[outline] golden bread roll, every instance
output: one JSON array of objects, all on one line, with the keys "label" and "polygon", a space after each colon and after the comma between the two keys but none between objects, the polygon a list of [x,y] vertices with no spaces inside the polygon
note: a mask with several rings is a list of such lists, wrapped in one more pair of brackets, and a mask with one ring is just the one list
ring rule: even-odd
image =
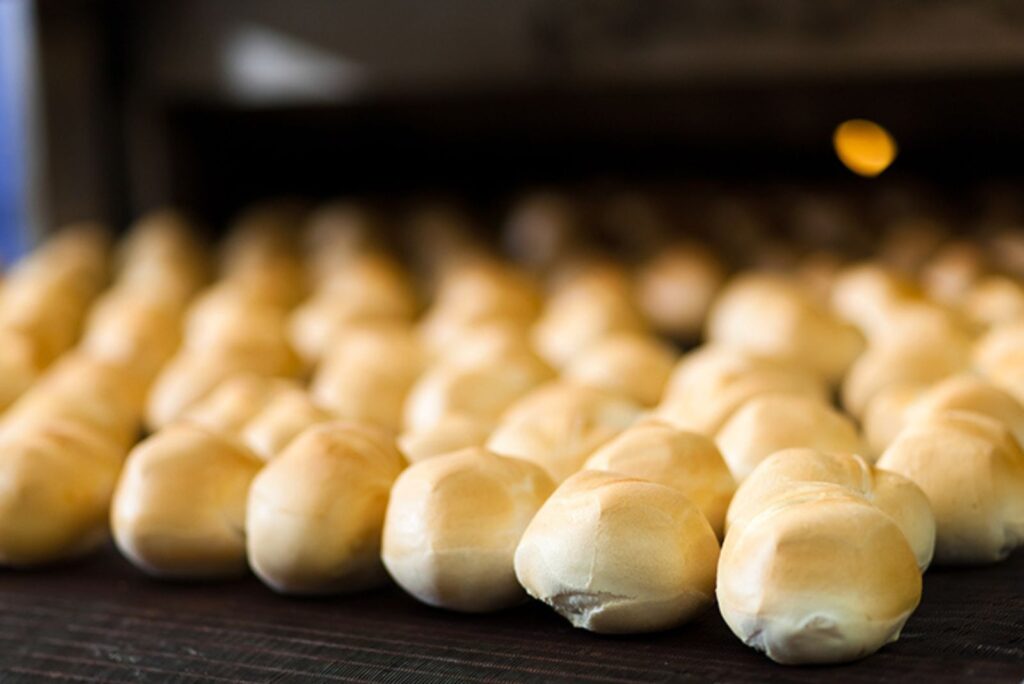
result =
[{"label": "golden bread roll", "polygon": [[991,381],[1015,396],[1018,401],[1024,402],[1024,321],[995,326],[978,339],[972,351],[972,359],[974,367]]},{"label": "golden bread roll", "polygon": [[715,440],[736,480],[741,483],[767,457],[779,450],[796,447],[806,447],[830,453],[862,454],[864,449],[855,425],[849,418],[816,399],[787,394],[761,394],[747,401],[733,414],[717,434]]},{"label": "golden bread roll", "polygon": [[794,283],[777,276],[759,275],[745,275],[732,280],[717,297],[709,314],[706,337],[712,344],[723,344],[751,354],[803,367],[832,381],[837,381],[865,347],[860,332],[819,306]]},{"label": "golden bread roll", "polygon": [[110,502],[125,451],[98,431],[57,417],[29,425],[5,426],[0,433],[0,565],[17,566],[33,566],[80,555],[98,548],[108,536],[107,520]]},{"label": "golden bread roll", "polygon": [[312,273],[315,287],[321,287],[325,281],[344,271],[363,256],[377,248],[376,235],[382,227],[377,216],[365,206],[337,200],[321,206],[309,214],[305,224],[302,244],[304,255]]},{"label": "golden bread roll", "polygon": [[0,411],[5,410],[29,389],[40,374],[40,370],[37,365],[35,349],[31,340],[19,333],[0,331]]},{"label": "golden bread roll", "polygon": [[983,274],[987,268],[982,248],[973,242],[963,241],[955,241],[945,245],[924,264],[921,273],[921,281],[928,296],[936,301],[951,305],[955,305],[961,302],[974,284]]},{"label": "golden bread roll", "polygon": [[682,624],[712,604],[719,548],[713,529],[697,507],[675,488],[611,473],[584,470],[566,480],[544,504],[524,532],[515,553],[515,574],[526,592],[549,605],[576,627],[603,633],[656,632]]},{"label": "golden bread roll", "polygon": [[961,307],[962,314],[978,327],[988,328],[1024,319],[1024,286],[1014,279],[1003,276],[989,276],[976,281],[965,295]]},{"label": "golden bread roll", "polygon": [[929,385],[924,383],[910,381],[888,384],[873,395],[866,405],[860,421],[865,445],[873,461],[877,459],[899,434],[906,422],[906,411],[919,398]]},{"label": "golden bread roll", "polygon": [[889,385],[912,383],[927,385],[967,369],[969,362],[969,350],[958,344],[949,345],[922,338],[907,337],[901,343],[894,342],[871,347],[857,359],[844,380],[841,390],[842,404],[847,411],[856,417],[861,417],[872,399]]},{"label": "golden bread roll", "polygon": [[677,244],[660,251],[656,256],[641,266],[637,274],[637,301],[644,314],[658,331],[676,338],[696,338],[702,329],[709,309],[724,280],[724,268],[710,250],[698,244]]},{"label": "golden bread roll", "polygon": [[937,530],[935,561],[942,564],[982,564],[1001,560],[1024,543],[1024,453],[1010,431],[995,419],[977,413],[950,411],[928,415],[909,424],[878,460],[878,466],[904,476],[919,486],[929,499],[936,520]]},{"label": "golden bread roll", "polygon": [[378,424],[396,432],[401,429],[403,409],[408,393],[424,367],[425,361],[420,341],[408,326],[399,324],[371,324],[348,328],[336,338],[313,378],[310,391],[315,401],[338,417],[348,420]]},{"label": "golden bread roll", "polygon": [[494,425],[509,406],[535,388],[554,377],[554,372],[535,354],[526,350],[492,361],[458,363],[454,362],[438,363],[426,371],[411,388],[404,407],[404,427],[412,432],[428,430],[450,415],[462,415]]},{"label": "golden bread roll", "polygon": [[532,332],[533,344],[538,351],[553,367],[563,368],[583,350],[613,333],[643,331],[644,324],[629,290],[628,281],[621,282],[617,273],[611,275],[584,273],[558,289],[549,299]]},{"label": "golden bread roll", "polygon": [[400,435],[397,440],[400,449],[410,463],[416,463],[420,461],[472,447],[482,447],[486,442],[491,432],[492,426],[490,422],[485,422],[460,414],[449,414],[427,430],[407,432]]},{"label": "golden bread roll", "polygon": [[214,431],[239,437],[246,425],[251,420],[270,403],[273,397],[291,391],[302,391],[299,383],[293,380],[250,373],[243,373],[227,379],[215,387],[200,400],[194,403],[182,414],[181,419],[207,428]]},{"label": "golden bread roll", "polygon": [[736,409],[749,399],[763,393],[786,393],[818,399],[825,403],[828,399],[828,391],[824,381],[809,371],[779,362],[750,356],[738,351],[719,346],[706,345],[683,356],[670,376],[662,403],[654,410],[657,416],[683,430],[688,430],[711,436],[715,435]]},{"label": "golden bread roll", "polygon": [[487,442],[487,448],[502,455],[513,456],[534,462],[544,468],[559,483],[581,468],[586,459],[599,447],[633,423],[640,414],[640,407],[626,398],[599,390],[555,382],[541,387],[526,395],[510,407]]},{"label": "golden bread roll", "polygon": [[522,533],[556,486],[545,471],[535,464],[519,459],[498,456],[484,449],[472,447],[415,464],[400,475],[391,492],[383,534],[382,559],[389,573],[403,589],[427,605],[465,612],[487,612],[509,607],[527,599],[515,576],[513,558]]},{"label": "golden bread roll", "polygon": [[733,633],[751,647],[782,664],[838,663],[863,658],[898,638],[903,625],[921,601],[922,576],[908,541],[892,518],[849,488],[825,483],[807,483],[791,489],[750,520],[745,526],[727,534],[719,562],[717,594],[720,612]]},{"label": "golden bread roll", "polygon": [[884,325],[885,320],[893,307],[921,299],[922,294],[913,282],[880,264],[867,262],[853,265],[844,269],[837,277],[832,287],[831,308],[842,318],[858,326],[869,337]]},{"label": "golden bread roll", "polygon": [[326,422],[332,418],[330,413],[316,405],[303,388],[288,388],[270,396],[265,404],[243,427],[240,434],[242,441],[258,456],[266,460],[271,460],[284,450],[293,439],[310,427],[318,423]]},{"label": "golden bread roll", "polygon": [[618,393],[646,406],[652,406],[660,400],[669,377],[676,363],[676,354],[671,347],[655,337],[636,333],[616,333],[603,338],[585,349],[565,367],[562,378],[576,383]]},{"label": "golden bread roll", "polygon": [[382,584],[387,578],[380,559],[381,537],[391,484],[406,465],[391,436],[381,429],[352,423],[330,422],[305,430],[255,478],[249,493],[246,541],[249,563],[262,582],[281,593],[314,594],[358,591]]},{"label": "golden bread roll", "polygon": [[181,422],[163,429],[139,444],[129,455],[113,497],[111,521],[115,541],[125,557],[142,570],[156,576],[172,578],[202,578],[241,574],[245,571],[245,522],[246,500],[250,483],[264,463],[237,441],[197,425]]},{"label": "golden bread roll", "polygon": [[181,340],[181,311],[176,307],[152,298],[121,285],[110,290],[96,301],[89,313],[80,347],[99,357],[132,366],[148,377],[153,377],[159,369],[175,352]]},{"label": "golden bread roll", "polygon": [[182,306],[199,289],[207,277],[209,267],[205,252],[196,239],[194,229],[184,216],[172,210],[160,210],[146,214],[133,224],[128,235],[121,241],[117,256],[118,263],[117,278],[119,284],[132,290],[146,293],[147,298],[157,299]]},{"label": "golden bread roll", "polygon": [[948,411],[964,411],[978,413],[997,420],[1007,428],[1021,444],[1024,444],[1024,406],[1009,393],[1001,389],[994,384],[977,375],[965,373],[952,376],[935,384],[922,393],[906,410],[905,417],[906,422],[918,420],[933,414]]},{"label": "golden bread roll", "polygon": [[825,453],[816,449],[792,448],[776,452],[762,462],[740,486],[729,507],[726,522],[728,535],[741,530],[760,513],[774,504],[781,497],[786,497],[793,488],[805,483],[827,483],[846,487],[861,495],[892,517],[906,537],[922,572],[928,567],[934,554],[935,536],[935,520],[924,492],[910,481],[900,475],[875,468],[859,456],[840,453]]},{"label": "golden bread roll", "polygon": [[723,537],[726,512],[736,489],[736,483],[720,453],[712,440],[700,434],[678,430],[668,424],[655,420],[645,420],[629,428],[598,449],[585,463],[584,469],[614,472],[631,477],[648,480],[677,489],[700,509],[719,538]]}]

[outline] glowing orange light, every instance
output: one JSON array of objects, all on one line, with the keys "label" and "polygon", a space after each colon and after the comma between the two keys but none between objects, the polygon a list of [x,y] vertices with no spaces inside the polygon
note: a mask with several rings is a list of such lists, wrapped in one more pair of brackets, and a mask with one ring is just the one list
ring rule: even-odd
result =
[{"label": "glowing orange light", "polygon": [[837,127],[833,136],[833,143],[837,155],[844,165],[859,175],[869,177],[877,176],[891,164],[897,155],[897,145],[890,133],[880,125],[871,121],[862,119],[852,119],[844,122]]}]

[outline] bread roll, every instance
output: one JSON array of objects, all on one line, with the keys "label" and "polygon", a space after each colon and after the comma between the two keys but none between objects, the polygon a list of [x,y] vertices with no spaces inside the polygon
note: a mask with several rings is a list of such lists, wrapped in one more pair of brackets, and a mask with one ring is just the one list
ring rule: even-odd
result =
[{"label": "bread roll", "polygon": [[845,379],[841,391],[843,405],[853,416],[862,417],[870,401],[889,385],[913,383],[928,385],[948,376],[965,370],[969,362],[968,350],[958,344],[948,345],[921,338],[907,337],[901,342],[872,346],[855,362]]},{"label": "bread roll", "polygon": [[209,266],[205,251],[196,240],[194,229],[186,217],[172,210],[159,210],[148,213],[137,220],[126,237],[122,239],[118,251],[117,281],[120,286],[134,292],[146,293],[147,298],[183,306],[201,286],[208,274]]},{"label": "bread roll", "polygon": [[670,347],[656,338],[636,333],[618,333],[607,336],[583,350],[564,370],[563,377],[569,381],[621,394],[643,405],[652,406],[659,401],[676,361],[676,355]]},{"label": "bread roll", "polygon": [[909,424],[879,459],[878,466],[897,473],[913,481],[923,490],[930,501],[937,525],[935,561],[942,564],[978,564],[995,562],[1004,558],[1024,542],[1024,453],[1008,429],[996,420],[976,413],[950,411],[930,415]]},{"label": "bread roll", "polygon": [[640,412],[640,407],[625,398],[598,390],[559,383],[551,383],[533,391],[511,406],[487,442],[487,448],[500,454],[519,457],[544,467],[556,482],[560,482],[581,468],[586,459],[599,447],[634,422]]},{"label": "bread roll", "polygon": [[182,415],[182,420],[202,426],[214,431],[239,437],[247,423],[270,403],[272,398],[288,391],[301,391],[301,387],[296,381],[250,373],[243,373],[227,379],[214,388],[200,400],[192,404]]},{"label": "bread roll", "polygon": [[202,578],[241,574],[245,569],[245,507],[249,484],[264,463],[237,441],[199,426],[183,422],[167,427],[139,444],[129,456],[113,497],[111,520],[115,541],[128,560],[147,573],[166,578]]},{"label": "bread roll", "polygon": [[420,461],[472,447],[482,447],[486,442],[490,434],[492,426],[489,422],[484,422],[461,414],[449,414],[430,428],[422,431],[406,432],[398,437],[398,445],[410,463],[416,463]]},{"label": "bread roll", "polygon": [[856,325],[867,335],[871,335],[882,327],[892,307],[912,301],[919,301],[922,293],[913,283],[902,276],[880,264],[867,262],[850,266],[838,275],[833,285],[831,300],[832,309],[842,318]]},{"label": "bread roll", "polygon": [[712,603],[719,549],[713,530],[698,508],[675,488],[611,473],[584,470],[564,482],[539,510],[522,536],[515,554],[515,574],[527,593],[551,606],[576,627],[607,633],[647,632],[667,629],[686,622]]},{"label": "bread roll", "polygon": [[960,310],[975,326],[986,328],[1014,322],[1024,319],[1024,286],[1012,278],[1001,276],[989,276],[976,281],[965,295]]},{"label": "bread roll", "polygon": [[382,556],[385,567],[398,584],[417,599],[432,606],[466,612],[491,612],[523,602],[526,596],[516,579],[512,561],[519,540],[531,519],[554,489],[554,483],[542,468],[528,461],[498,456],[481,448],[469,448],[418,463],[403,472],[393,487],[384,528]]},{"label": "bread roll", "polygon": [[420,342],[408,326],[390,324],[353,327],[337,337],[312,381],[310,391],[315,401],[338,417],[348,420],[378,424],[396,432],[401,429],[403,408],[408,392],[424,367],[425,361]]},{"label": "bread roll", "polygon": [[29,389],[40,373],[32,340],[21,334],[0,331],[0,411],[5,410],[17,400],[25,391]]},{"label": "bread roll", "polygon": [[743,642],[782,664],[838,663],[863,658],[898,638],[902,627],[921,600],[922,582],[914,554],[903,533],[891,517],[849,488],[825,483],[810,483],[792,489],[754,517],[745,526],[727,534],[719,562],[717,595],[720,611],[728,626]]},{"label": "bread roll", "polygon": [[955,305],[962,302],[972,286],[983,274],[987,267],[981,247],[973,242],[964,240],[947,243],[924,265],[921,274],[921,281],[928,296],[937,301],[950,305]]},{"label": "bread roll", "polygon": [[993,382],[1017,396],[1019,401],[1024,401],[1024,384],[1013,383],[1011,378],[1019,378],[1021,374],[1015,370],[1019,368],[1024,369],[1024,321],[997,326],[993,328],[977,340],[972,352],[973,365]]},{"label": "bread roll", "polygon": [[150,298],[127,287],[118,286],[112,289],[98,300],[91,309],[85,325],[85,332],[80,346],[90,353],[101,358],[130,365],[149,378],[155,376],[159,369],[175,352],[181,340],[181,312],[176,305]]},{"label": "bread roll", "polygon": [[644,324],[629,290],[628,281],[620,280],[617,274],[606,275],[602,272],[582,274],[557,290],[547,303],[533,330],[533,344],[538,351],[553,367],[563,368],[583,350],[612,333],[643,331]]},{"label": "bread roll", "polygon": [[855,328],[835,318],[827,311],[819,307],[793,283],[778,277],[763,275],[747,275],[732,280],[717,298],[710,312],[707,327],[709,341],[733,347],[753,355],[777,359],[793,365],[804,367],[832,381],[837,381],[864,348],[862,336]]},{"label": "bread roll", "polygon": [[380,560],[381,535],[389,491],[405,464],[390,435],[381,429],[349,423],[332,422],[318,425],[303,432],[254,479],[248,498],[247,545],[249,564],[264,583],[281,593],[316,594],[359,591],[381,584],[387,578]]},{"label": "bread roll", "polygon": [[899,475],[875,468],[859,456],[839,453],[825,453],[814,449],[794,448],[776,452],[767,458],[740,486],[729,507],[726,520],[728,533],[738,532],[781,497],[787,496],[791,490],[805,483],[827,483],[846,487],[863,496],[893,518],[911,546],[920,569],[924,571],[932,560],[935,542],[935,521],[925,494],[913,483]]},{"label": "bread roll", "polygon": [[794,447],[807,447],[831,453],[858,454],[863,453],[863,446],[854,424],[845,416],[816,399],[784,394],[762,394],[747,401],[730,418],[716,436],[716,442],[737,481],[742,482],[767,457],[779,450]]},{"label": "bread roll", "polygon": [[354,263],[358,263],[363,256],[377,248],[378,237],[383,227],[375,214],[365,206],[343,201],[335,201],[321,206],[309,214],[306,221],[302,243],[305,258],[312,273],[315,287],[319,288],[328,280],[344,272]]},{"label": "bread roll", "polygon": [[706,345],[684,356],[674,370],[667,385],[662,403],[654,410],[657,416],[681,429],[714,436],[736,409],[750,398],[765,393],[786,393],[828,401],[828,391],[823,381],[817,376],[805,370],[782,363],[751,356],[725,347]]},{"label": "bread roll", "polygon": [[870,401],[866,404],[861,420],[861,425],[865,445],[873,460],[877,459],[899,434],[906,422],[906,411],[928,387],[926,383],[914,382],[897,382],[886,386],[874,394]]},{"label": "bread roll", "polygon": [[551,268],[573,248],[579,238],[580,226],[576,208],[568,198],[552,193],[538,193],[523,198],[513,207],[503,233],[503,242],[514,259],[533,270],[542,272]]},{"label": "bread roll", "polygon": [[964,373],[950,377],[932,386],[907,408],[905,415],[906,421],[919,420],[930,415],[947,411],[964,411],[978,413],[999,421],[1012,433],[1019,443],[1024,444],[1024,407],[1009,393],[1000,389],[992,383],[976,375]]},{"label": "bread roll", "polygon": [[458,363],[452,362],[436,364],[422,375],[412,388],[405,403],[404,422],[406,429],[413,431],[429,430],[449,415],[463,415],[493,425],[510,405],[539,385],[553,378],[553,372],[539,357],[527,350],[493,361]]},{"label": "bread roll", "polygon": [[736,483],[720,453],[711,439],[696,433],[680,431],[665,423],[655,420],[645,420],[629,428],[597,450],[584,465],[584,469],[607,471],[654,482],[678,489],[700,509],[719,538],[723,536],[726,512],[736,488]]},{"label": "bread roll", "polygon": [[639,306],[656,329],[663,333],[677,338],[690,339],[696,338],[702,329],[709,309],[724,280],[724,270],[717,258],[705,247],[695,244],[677,244],[662,250],[651,260],[642,265],[637,275],[637,298]]},{"label": "bread roll", "polygon": [[256,455],[266,460],[272,459],[284,450],[291,441],[308,428],[316,424],[328,421],[332,417],[330,413],[316,405],[303,388],[289,388],[276,393],[269,397],[266,403],[254,416],[250,418],[241,430],[241,439]]},{"label": "bread roll", "polygon": [[55,417],[29,425],[6,425],[0,433],[0,566],[33,566],[83,554],[98,548],[107,537],[107,520],[110,501],[125,452],[101,433],[76,423]]}]

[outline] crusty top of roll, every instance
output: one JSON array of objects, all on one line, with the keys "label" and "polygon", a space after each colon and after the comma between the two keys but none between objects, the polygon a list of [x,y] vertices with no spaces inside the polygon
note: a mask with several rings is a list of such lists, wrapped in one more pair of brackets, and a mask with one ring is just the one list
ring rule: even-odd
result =
[{"label": "crusty top of roll", "polygon": [[655,482],[678,489],[699,507],[719,537],[723,535],[726,510],[737,486],[713,440],[700,434],[678,430],[666,423],[653,419],[648,419],[635,424],[601,447],[587,461],[584,468],[614,472]]},{"label": "crusty top of roll", "polygon": [[787,393],[816,398],[825,403],[828,399],[828,391],[822,379],[810,372],[786,364],[749,355],[739,351],[718,345],[706,345],[682,357],[671,375],[661,404],[656,411],[658,416],[682,429],[695,431],[707,435],[714,435],[737,408],[748,399],[762,393]]},{"label": "crusty top of roll", "polygon": [[1002,423],[1012,432],[1019,442],[1024,443],[1024,407],[1009,393],[1000,389],[992,383],[976,375],[964,373],[953,376],[939,382],[928,389],[907,408],[906,418],[911,421],[919,419],[924,416],[945,411],[965,411],[979,413],[995,419]]},{"label": "crusty top of roll", "polygon": [[537,463],[546,469],[556,482],[560,482],[580,468],[594,450],[630,425],[639,415],[641,408],[626,398],[599,390],[555,382],[534,390],[511,406],[488,441],[488,448],[500,454],[515,456]]},{"label": "crusty top of roll", "polygon": [[492,428],[490,423],[464,415],[448,414],[428,430],[404,432],[397,441],[403,453],[411,463],[458,451],[470,447],[481,447],[486,443]]},{"label": "crusty top of roll", "polygon": [[729,507],[726,523],[729,532],[745,526],[759,513],[781,497],[786,496],[795,486],[805,483],[830,483],[848,488],[862,495],[884,511],[892,516],[906,536],[923,571],[928,566],[933,556],[935,537],[935,522],[927,499],[922,491],[910,481],[899,475],[874,468],[860,456],[840,453],[824,453],[818,450],[805,448],[793,448],[779,451],[768,457],[740,486]]},{"label": "crusty top of roll", "polygon": [[742,481],[766,458],[775,452],[785,448],[796,447],[816,448],[826,452],[859,453],[863,451],[863,446],[854,424],[850,419],[818,400],[797,395],[777,394],[761,394],[747,401],[732,415],[715,437],[717,444],[737,481]]},{"label": "crusty top of roll", "polygon": [[623,394],[644,405],[653,405],[660,399],[669,376],[675,364],[676,355],[670,346],[652,336],[630,332],[610,334],[585,348],[580,355],[574,358],[564,370],[564,377],[571,381]]}]

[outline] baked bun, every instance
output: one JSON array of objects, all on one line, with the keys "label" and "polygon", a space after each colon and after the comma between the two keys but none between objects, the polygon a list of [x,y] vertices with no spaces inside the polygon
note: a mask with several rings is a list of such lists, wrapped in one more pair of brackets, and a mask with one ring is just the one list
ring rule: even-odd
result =
[{"label": "baked bun", "polygon": [[29,389],[40,374],[32,341],[22,334],[0,331],[0,411],[5,410]]},{"label": "baked bun", "polygon": [[974,367],[991,381],[1013,395],[1019,402],[1024,402],[1024,322],[1015,322],[994,327],[978,340],[972,352]]},{"label": "baked bun", "polygon": [[795,284],[776,276],[760,275],[746,275],[732,280],[717,298],[709,314],[707,329],[709,342],[733,347],[753,355],[776,359],[803,367],[832,381],[838,380],[864,348],[863,337],[854,327],[833,317],[828,311],[820,307]]},{"label": "baked bun", "polygon": [[565,481],[539,510],[522,536],[515,554],[515,574],[527,593],[551,606],[576,627],[603,633],[649,632],[667,629],[686,622],[712,603],[719,548],[714,532],[701,511],[675,488],[606,472],[584,470]]},{"label": "baked bun", "polygon": [[510,405],[541,384],[552,379],[555,373],[536,355],[527,349],[495,360],[437,363],[420,377],[410,391],[404,407],[404,424],[407,430],[422,431],[432,428],[449,415],[463,415],[491,425],[495,424]]},{"label": "baked bun", "polygon": [[1024,444],[1024,408],[1012,395],[981,377],[973,374],[964,373],[950,377],[935,384],[921,394],[919,398],[909,405],[905,413],[905,421],[918,420],[929,415],[946,411],[964,411],[978,413],[999,421],[1012,433],[1019,443]]},{"label": "baked bun", "polygon": [[148,377],[153,378],[160,368],[174,353],[180,343],[182,313],[177,304],[164,302],[119,285],[110,290],[96,301],[89,313],[80,347],[97,357],[132,366]]},{"label": "baked bun", "polygon": [[522,532],[556,486],[542,468],[528,461],[498,456],[481,448],[470,448],[419,463],[404,471],[393,487],[384,528],[382,559],[394,581],[417,599],[432,606],[467,612],[489,612],[514,605],[526,599],[513,571],[513,557]]},{"label": "baked bun", "polygon": [[935,539],[935,521],[925,494],[914,484],[900,475],[875,468],[859,456],[840,453],[824,453],[815,449],[795,448],[778,451],[766,458],[740,486],[729,507],[727,519],[727,530],[730,534],[743,528],[762,511],[800,485],[806,483],[828,483],[846,487],[863,496],[892,517],[906,537],[913,551],[919,567],[924,572],[933,558]]},{"label": "baked bun", "polygon": [[976,413],[950,411],[929,415],[909,424],[878,460],[878,467],[898,473],[913,481],[923,490],[930,501],[937,525],[935,561],[942,564],[978,564],[995,562],[1004,558],[1024,542],[1024,454],[1010,431],[996,420]]},{"label": "baked bun", "polygon": [[182,414],[182,420],[209,428],[211,430],[239,437],[246,424],[255,416],[276,396],[289,391],[302,391],[298,382],[289,379],[269,377],[250,373],[241,373],[222,382]]},{"label": "baked bun", "polygon": [[657,416],[681,429],[714,436],[737,408],[750,398],[765,393],[783,393],[809,397],[827,402],[829,394],[824,382],[816,375],[797,367],[748,355],[722,346],[707,345],[685,355],[677,365],[669,379],[662,402],[655,410]]},{"label": "baked bun", "polygon": [[616,333],[605,337],[583,350],[579,356],[569,362],[563,373],[564,379],[583,385],[618,393],[646,406],[652,406],[659,401],[676,362],[676,355],[672,348],[655,337],[637,333]]},{"label": "baked bun", "polygon": [[1024,287],[1015,279],[1003,276],[987,276],[974,283],[964,297],[961,307],[963,314],[977,327],[988,328],[1024,319]]},{"label": "baked bun", "polygon": [[245,571],[245,503],[250,483],[264,463],[237,441],[192,424],[178,423],[162,430],[139,444],[129,455],[113,498],[111,520],[115,541],[126,558],[150,575],[172,578],[206,578],[240,574]]},{"label": "baked bun", "polygon": [[316,594],[358,591],[382,584],[387,579],[380,558],[380,538],[391,485],[404,466],[404,460],[395,447],[393,438],[382,429],[345,422],[330,422],[305,430],[255,478],[249,493],[246,532],[249,563],[261,580],[279,593]]},{"label": "baked bun", "polygon": [[643,331],[644,324],[629,290],[628,280],[615,273],[606,274],[602,269],[579,275],[558,289],[548,301],[532,332],[535,349],[554,367],[563,368],[581,352],[603,338],[614,333]]},{"label": "baked bun", "polygon": [[861,424],[865,445],[873,460],[877,459],[899,434],[906,422],[906,411],[922,394],[928,387],[927,383],[913,382],[897,382],[887,385],[876,393],[867,404],[861,417]]},{"label": "baked bun", "polygon": [[431,427],[423,431],[406,432],[399,436],[397,442],[402,452],[411,464],[420,461],[472,447],[482,447],[486,442],[490,434],[492,426],[489,422],[485,422],[459,414],[449,414]]},{"label": "baked bun", "polygon": [[424,367],[425,361],[420,342],[409,326],[401,324],[368,324],[347,329],[335,339],[312,380],[310,392],[316,402],[340,418],[357,422],[369,422],[397,432],[401,429],[403,408],[408,392]]},{"label": "baked bun", "polygon": [[720,612],[734,634],[751,647],[782,664],[836,663],[860,659],[897,639],[906,620],[920,603],[922,580],[913,551],[893,518],[847,487],[823,483],[811,483],[792,488],[740,528],[727,534],[719,562],[717,594]]},{"label": "baked bun", "polygon": [[832,285],[831,308],[842,318],[856,325],[868,336],[882,328],[890,312],[894,307],[913,301],[920,301],[922,295],[919,289],[909,280],[880,264],[868,262],[853,265],[843,270],[837,277]]},{"label": "baked bun", "polygon": [[125,452],[114,442],[105,438],[102,433],[77,423],[57,418],[50,418],[34,424],[6,424],[0,434],[0,566],[34,566],[84,554],[97,548],[107,539],[107,521],[110,501]]},{"label": "baked bun", "polygon": [[666,423],[651,419],[640,422],[626,430],[597,450],[584,465],[584,469],[614,472],[627,476],[651,481],[677,489],[700,509],[720,539],[723,535],[726,512],[736,488],[736,483],[720,453],[712,440],[700,434],[680,431]]},{"label": "baked bun", "polygon": [[303,388],[289,388],[272,395],[265,404],[244,426],[241,431],[241,439],[256,455],[266,460],[273,459],[298,435],[315,424],[325,422],[332,418],[330,413],[316,405]]},{"label": "baked bun", "polygon": [[662,250],[653,258],[641,266],[637,274],[636,286],[638,304],[653,326],[661,332],[676,338],[688,339],[697,338],[702,328],[709,309],[724,280],[724,270],[718,259],[705,247],[695,244],[677,244]]},{"label": "baked bun", "polygon": [[560,482],[581,468],[586,459],[599,447],[634,422],[640,412],[640,407],[627,399],[611,393],[556,382],[541,387],[528,394],[511,406],[487,442],[487,448],[499,454],[518,457],[535,463],[546,469],[556,482]]},{"label": "baked bun", "polygon": [[737,481],[742,482],[767,457],[779,450],[794,447],[806,447],[823,451],[850,454],[863,453],[863,446],[854,424],[850,419],[818,400],[800,396],[780,394],[761,394],[747,401],[729,419],[715,437],[716,442]]}]

